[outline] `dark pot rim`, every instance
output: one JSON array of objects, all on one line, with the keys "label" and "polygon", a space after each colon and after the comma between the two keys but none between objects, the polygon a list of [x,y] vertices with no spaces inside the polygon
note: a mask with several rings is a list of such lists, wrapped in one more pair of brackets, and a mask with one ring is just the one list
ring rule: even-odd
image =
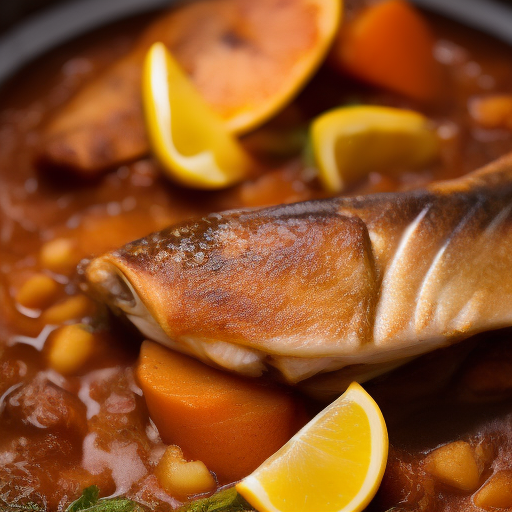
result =
[{"label": "dark pot rim", "polygon": [[[178,0],[74,0],[45,10],[16,25],[0,38],[0,84],[17,70],[51,49],[73,38],[106,24],[132,15],[170,6]],[[418,6],[456,20],[474,28],[490,34],[512,46],[512,6],[499,3],[495,0],[413,0]]]}]

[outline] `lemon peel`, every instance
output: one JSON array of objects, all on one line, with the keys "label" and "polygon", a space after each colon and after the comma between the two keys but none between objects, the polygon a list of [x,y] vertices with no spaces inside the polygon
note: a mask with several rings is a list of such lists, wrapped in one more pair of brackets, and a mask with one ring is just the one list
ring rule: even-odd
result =
[{"label": "lemon peel", "polygon": [[338,108],[323,114],[314,120],[310,129],[311,142],[318,169],[318,176],[324,188],[331,193],[339,193],[347,186],[372,172],[396,173],[408,169],[415,169],[434,161],[439,152],[439,142],[428,118],[415,111],[376,106],[354,106]]},{"label": "lemon peel", "polygon": [[237,484],[236,489],[246,500],[260,512],[356,512],[364,509],[377,491],[383,476],[387,460],[388,446],[387,429],[379,407],[366,391],[357,383],[352,383],[344,394],[321,412],[295,435],[291,440],[250,475]]},{"label": "lemon peel", "polygon": [[203,189],[216,189],[228,187],[246,178],[251,172],[253,162],[234,136],[227,132],[223,122],[209,107],[181,69],[179,65],[162,43],[154,43],[148,52],[145,60],[143,72],[143,101],[148,138],[154,155],[170,179],[184,186]]}]

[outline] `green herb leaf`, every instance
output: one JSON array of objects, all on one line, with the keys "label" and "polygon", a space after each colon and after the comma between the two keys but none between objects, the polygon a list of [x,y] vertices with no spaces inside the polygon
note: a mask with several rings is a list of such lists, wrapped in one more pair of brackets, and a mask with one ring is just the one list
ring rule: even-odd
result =
[{"label": "green herb leaf", "polygon": [[146,509],[141,505],[124,497],[102,499],[98,499],[99,495],[99,491],[98,487],[94,485],[84,489],[82,496],[69,505],[65,512],[144,512]]},{"label": "green herb leaf", "polygon": [[85,509],[82,509],[81,512],[143,512],[147,510],[141,505],[133,501],[126,498],[113,498],[111,499],[101,499],[95,504]]},{"label": "green herb leaf", "polygon": [[302,151],[302,160],[305,167],[313,169],[317,168],[316,158],[314,152],[313,145],[310,133],[308,133],[308,137]]},{"label": "green herb leaf", "polygon": [[89,508],[98,502],[99,494],[99,488],[93,484],[92,486],[88,487],[83,490],[83,494],[76,500],[70,504],[66,510],[66,512],[77,512]]},{"label": "green herb leaf", "polygon": [[254,508],[240,495],[239,495],[234,487],[218,492],[207,498],[196,500],[187,504],[180,508],[178,512],[253,512]]}]

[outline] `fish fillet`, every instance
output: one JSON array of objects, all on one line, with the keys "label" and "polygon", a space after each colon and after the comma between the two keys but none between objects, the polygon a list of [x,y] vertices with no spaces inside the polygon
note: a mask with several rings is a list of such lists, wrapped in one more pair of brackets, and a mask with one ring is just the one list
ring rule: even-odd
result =
[{"label": "fish fillet", "polygon": [[144,335],[216,366],[248,375],[258,375],[272,366],[289,382],[294,384],[319,374],[357,368],[369,374],[485,330],[512,325],[512,154],[460,179],[435,183],[424,189],[351,198],[319,200],[252,211],[231,211],[172,226],[93,260],[85,270],[89,290],[131,320]]}]

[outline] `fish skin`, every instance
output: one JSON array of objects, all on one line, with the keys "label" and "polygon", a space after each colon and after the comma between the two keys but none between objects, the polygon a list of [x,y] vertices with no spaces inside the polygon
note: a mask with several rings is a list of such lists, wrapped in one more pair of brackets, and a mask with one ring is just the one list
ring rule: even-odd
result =
[{"label": "fish skin", "polygon": [[255,211],[225,212],[173,226],[93,260],[85,271],[89,284],[106,303],[115,304],[115,297],[109,297],[101,271],[123,273],[168,337],[178,343],[192,339],[207,343],[219,341],[256,351],[267,365],[275,366],[291,383],[356,364],[381,364],[408,358],[460,340],[481,331],[512,325],[512,178],[512,156],[508,156],[458,180],[435,183],[425,189],[352,198],[338,198],[278,206]]},{"label": "fish skin", "polygon": [[[267,93],[256,78],[263,75],[270,82],[284,79],[281,68],[290,59],[297,58],[297,52],[307,51],[317,43],[322,34],[311,27],[308,33],[296,31],[297,38],[290,33],[284,39],[270,38],[271,45],[261,34],[281,34],[291,26],[309,26],[308,19],[317,15],[317,6],[305,4],[298,10],[299,3],[279,0],[198,0],[187,2],[158,16],[139,36],[128,53],[108,66],[104,71],[87,82],[65,103],[56,112],[43,128],[41,139],[35,158],[36,166],[48,172],[68,173],[84,178],[94,178],[105,171],[147,155],[150,149],[145,126],[141,91],[143,62],[147,51],[154,42],[163,42],[189,76],[192,82],[214,111],[227,122],[228,129],[238,132],[243,128],[244,112],[240,111],[242,105],[257,104]],[[218,72],[220,58],[238,70],[237,80],[232,80],[232,73]]]},{"label": "fish skin", "polygon": [[[327,345],[357,343],[374,294],[374,273],[369,240],[363,223],[356,217],[338,215],[332,205],[311,202],[268,210],[264,216],[261,212],[239,212],[222,215],[215,214],[194,222],[174,226],[127,245],[106,258],[122,267],[148,307],[167,333],[174,339],[190,336],[239,344],[271,353],[276,349],[273,340],[286,336],[289,346],[287,350],[311,352],[312,347],[304,344],[304,336],[320,338],[325,354],[336,353],[336,349]],[[347,289],[345,283],[357,274],[360,278]],[[371,325],[366,325],[364,337],[368,338]],[[343,261],[336,257],[339,250],[344,252]],[[343,322],[344,340],[340,338],[340,327]],[[343,307],[338,303],[343,294]],[[153,308],[152,303],[158,303],[161,307]],[[299,324],[301,335],[296,335]]]}]

